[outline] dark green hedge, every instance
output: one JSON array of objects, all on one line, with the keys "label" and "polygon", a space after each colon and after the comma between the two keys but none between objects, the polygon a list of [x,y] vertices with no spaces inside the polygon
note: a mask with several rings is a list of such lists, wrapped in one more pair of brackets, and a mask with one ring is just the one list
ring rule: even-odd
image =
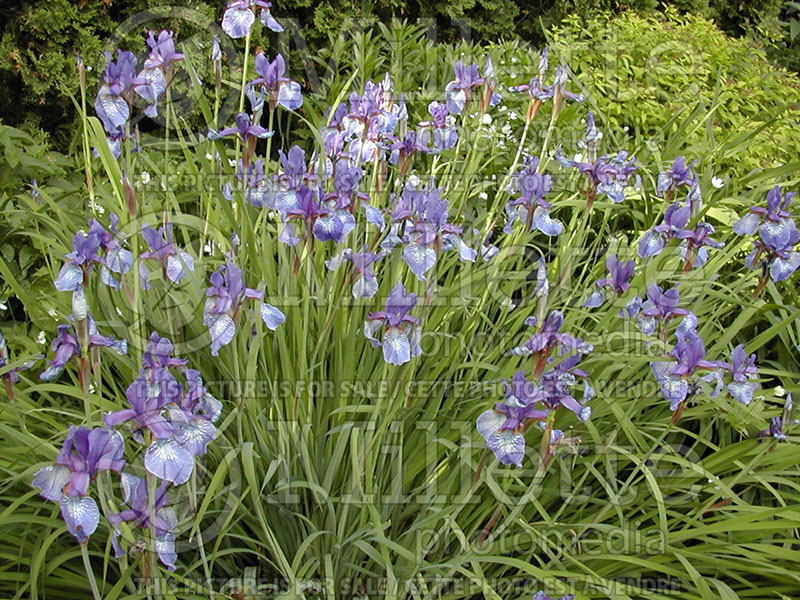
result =
[{"label": "dark green hedge", "polygon": [[[4,0],[0,5],[0,120],[10,125],[40,128],[50,134],[57,145],[63,149],[70,142],[74,112],[70,94],[77,95],[76,52],[80,51],[91,66],[103,68],[102,50],[109,46],[109,40],[128,19],[154,7],[172,6],[189,11],[191,18],[173,18],[132,24],[129,36],[123,36],[122,46],[129,42],[132,50],[141,51],[145,30],[165,26],[177,29],[178,39],[187,40],[197,32],[207,37],[208,28],[196,25],[200,16],[216,23],[224,10],[225,0],[47,0]],[[312,51],[325,45],[330,34],[388,21],[392,14],[412,21],[422,18],[436,24],[437,40],[450,41],[466,34],[476,41],[516,37],[532,44],[541,44],[544,39],[543,30],[571,15],[586,18],[600,11],[619,12],[623,10],[652,11],[662,6],[658,0],[452,0],[445,2],[426,2],[419,0],[276,0],[273,13],[281,19],[296,19],[302,35]],[[796,68],[797,52],[787,46],[789,38],[778,21],[784,0],[672,0],[668,3],[680,10],[702,15],[714,20],[730,33],[756,35],[785,63]],[[267,47],[270,40],[258,39],[257,43]]]}]

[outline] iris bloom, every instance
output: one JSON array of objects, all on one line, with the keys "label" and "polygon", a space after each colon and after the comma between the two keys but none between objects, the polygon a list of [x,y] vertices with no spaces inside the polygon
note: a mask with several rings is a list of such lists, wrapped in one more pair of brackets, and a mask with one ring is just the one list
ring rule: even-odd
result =
[{"label": "iris bloom", "polygon": [[513,376],[511,383],[504,380],[506,395],[505,401],[497,403],[494,408],[483,412],[477,420],[477,430],[486,441],[488,447],[502,464],[521,467],[525,452],[526,443],[524,433],[533,421],[543,422],[547,419],[549,412],[546,408],[536,408],[545,398],[542,390],[528,381],[522,369]]},{"label": "iris bloom", "polygon": [[211,350],[212,356],[217,356],[221,347],[231,343],[236,331],[236,323],[245,299],[253,299],[258,301],[260,314],[267,327],[273,331],[285,321],[285,314],[277,308],[261,301],[265,293],[245,286],[241,269],[230,261],[210,276],[211,285],[206,292],[207,298],[204,310],[204,324],[208,326],[211,337]]},{"label": "iris bloom", "polygon": [[779,441],[783,441],[788,439],[787,430],[793,425],[797,423],[797,420],[793,420],[794,406],[792,395],[790,393],[787,398],[781,415],[771,418],[769,428],[761,431],[760,436],[761,441],[768,437],[771,437]]},{"label": "iris bloom", "polygon": [[273,3],[263,0],[231,0],[228,4],[222,20],[222,30],[232,38],[243,38],[249,34],[256,19],[256,11],[260,9],[260,19],[263,25],[274,32],[280,32],[284,29],[272,16],[270,10]]},{"label": "iris bloom", "polygon": [[97,221],[92,218],[88,232],[78,231],[73,238],[73,251],[66,255],[66,261],[53,284],[60,291],[75,291],[87,283],[90,274],[99,264],[102,282],[117,290],[121,289],[122,285],[112,274],[125,274],[132,268],[133,260],[132,252],[122,247],[117,225],[120,220],[116,214],[111,214],[110,232]]},{"label": "iris bloom", "polygon": [[[215,437],[216,430],[212,423],[218,419],[221,411],[221,404],[207,393],[197,372],[190,369],[184,369],[187,360],[172,357],[174,348],[171,341],[154,333],[143,357],[143,367],[139,375],[126,390],[126,397],[131,407],[105,415],[106,426],[113,427],[129,421],[133,424],[133,437],[142,444],[145,440],[144,432],[149,432],[150,444],[145,453],[144,464],[147,471],[160,479],[179,485],[187,482],[194,468],[194,457],[205,453],[207,444]],[[184,371],[187,383],[186,389],[170,371],[176,368]]]},{"label": "iris bloom", "polygon": [[[718,361],[709,361],[705,359],[706,352],[703,340],[696,330],[696,320],[693,315],[686,318],[676,333],[678,340],[671,353],[675,361],[655,361],[650,363],[651,368],[661,388],[662,396],[670,402],[670,409],[675,412],[681,410],[685,402],[701,390],[700,382],[719,381],[718,375],[714,370],[724,367],[725,363]],[[720,385],[709,393],[713,398],[720,392]],[[713,372],[701,377],[694,376],[701,371],[711,371]]]},{"label": "iris bloom", "polygon": [[[187,276],[186,270],[194,271],[194,258],[186,252],[178,249],[175,243],[172,231],[173,227],[172,223],[167,223],[165,227],[161,227],[157,230],[147,223],[142,229],[142,235],[151,250],[140,255],[141,260],[154,260],[160,263],[165,277],[174,283],[178,283]],[[144,289],[149,289],[150,285],[149,281],[150,271],[146,264],[140,263],[140,274]]]},{"label": "iris bloom", "polygon": [[508,219],[503,231],[510,234],[515,221],[519,220],[525,224],[526,229],[531,231],[538,230],[549,236],[559,236],[563,231],[563,223],[550,217],[551,204],[544,199],[545,195],[550,192],[552,185],[552,178],[549,174],[545,175],[538,172],[539,157],[529,157],[525,162],[524,166],[516,175],[516,184],[520,193],[519,197],[508,202],[505,208]]},{"label": "iris bloom", "polygon": [[552,598],[548,596],[543,592],[539,591],[534,595],[533,600],[574,600],[575,596],[572,594],[567,594],[559,599]]},{"label": "iris bloom", "polygon": [[[150,529],[150,505],[149,492],[146,480],[128,473],[121,473],[121,485],[123,492],[123,501],[128,507],[120,512],[108,516],[108,520],[116,527],[111,541],[117,559],[127,554],[119,541],[120,531],[117,526],[124,522],[142,529]],[[164,481],[156,490],[154,496],[153,509],[155,516],[154,528],[156,533],[155,547],[160,560],[170,571],[174,571],[177,558],[175,550],[175,540],[174,529],[178,523],[177,516],[173,508],[169,507],[167,495],[168,482]]]},{"label": "iris bloom", "polygon": [[[68,324],[58,325],[58,333],[51,346],[51,350],[55,353],[54,358],[47,369],[40,374],[40,379],[44,381],[51,381],[57,378],[72,358],[82,356],[81,345],[75,326]],[[88,349],[103,347],[109,347],[120,355],[127,354],[127,341],[99,335],[94,318],[89,313],[88,318]]]},{"label": "iris bloom", "polygon": [[456,127],[455,118],[451,115],[447,106],[437,101],[433,101],[429,105],[428,109],[431,119],[418,123],[423,129],[419,137],[420,143],[426,146],[430,146],[431,134],[431,129],[433,132],[433,147],[441,151],[450,149],[454,147],[458,140],[458,133]]},{"label": "iris bloom", "polygon": [[797,229],[794,219],[788,208],[796,193],[790,191],[782,195],[780,186],[776,186],[767,194],[767,207],[752,207],[749,213],[734,225],[734,231],[739,235],[752,235],[758,231],[760,239],[755,242],[755,247],[746,260],[747,267],[753,268],[760,264],[763,268],[762,285],[766,282],[767,273],[774,283],[787,279],[800,267],[800,254],[794,248],[800,240],[800,233]]},{"label": "iris bloom", "polygon": [[404,244],[403,259],[421,282],[427,279],[426,275],[435,265],[441,252],[452,250],[458,251],[460,260],[474,262],[477,257],[477,251],[465,244],[461,237],[462,228],[449,223],[449,202],[441,198],[440,190],[434,187],[432,181],[429,189],[419,190],[409,182],[405,187],[395,206],[392,216],[395,222],[392,230],[382,244],[382,248],[388,251],[399,245]]},{"label": "iris bloom", "polygon": [[[364,325],[364,333],[374,348],[382,347],[384,359],[387,363],[394,365],[401,365],[422,353],[419,343],[421,336],[421,324],[419,319],[409,315],[419,300],[415,293],[407,293],[401,281],[392,290],[386,304],[385,310],[370,313],[368,319]],[[382,329],[380,337],[376,337]]]},{"label": "iris bloom", "polygon": [[[581,339],[560,331],[564,320],[563,313],[559,311],[552,311],[541,325],[538,332],[534,334],[522,345],[511,350],[511,354],[517,356],[529,356],[536,355],[545,359],[554,349],[559,348],[563,351],[589,353],[594,347]],[[536,317],[529,317],[524,323],[531,327],[537,327],[538,323]],[[541,375],[542,371],[535,376]]]},{"label": "iris bloom", "polygon": [[236,125],[231,127],[226,128],[218,132],[210,128],[208,138],[213,141],[226,137],[238,135],[242,142],[247,144],[256,139],[262,139],[271,137],[274,133],[257,124],[252,122],[252,117],[248,114],[243,112],[236,114],[234,118]]},{"label": "iris bloom", "polygon": [[758,386],[753,380],[757,378],[758,373],[758,369],[756,365],[756,355],[751,353],[748,357],[743,343],[732,350],[732,363],[722,363],[722,367],[730,372],[733,381],[727,385],[727,390],[729,394],[741,403],[747,405],[752,401],[753,395]]},{"label": "iris bloom", "polygon": [[646,300],[641,303],[641,310],[639,314],[639,326],[645,335],[653,335],[659,327],[663,329],[667,321],[675,317],[691,315],[690,311],[679,307],[680,299],[680,294],[677,286],[665,291],[664,289],[656,284],[652,284],[647,288]]},{"label": "iris bloom", "polygon": [[657,189],[656,191],[659,196],[671,198],[674,193],[682,187],[686,187],[691,190],[698,186],[699,182],[697,176],[693,170],[694,166],[698,163],[696,159],[687,165],[685,156],[680,156],[674,160],[673,164],[670,170],[659,173],[657,183]]},{"label": "iris bloom", "polygon": [[144,112],[149,118],[154,118],[158,115],[157,103],[160,96],[164,94],[172,78],[173,63],[184,60],[185,56],[176,51],[174,43],[174,32],[162,30],[157,37],[154,32],[150,30],[147,42],[151,50],[150,54],[144,63],[143,68],[138,77],[141,83],[135,88],[137,94],[149,103]]},{"label": "iris bloom", "polygon": [[[13,390],[13,384],[18,383],[19,379],[18,371],[29,370],[35,365],[36,360],[31,360],[20,366],[12,368],[1,375],[0,376],[4,381],[9,398],[13,399],[14,395]],[[0,369],[6,368],[10,359],[6,340],[0,330]]]},{"label": "iris bloom", "polygon": [[255,86],[261,85],[268,93],[271,111],[279,105],[288,110],[297,110],[304,103],[299,83],[285,77],[286,67],[285,61],[281,54],[277,55],[271,63],[262,51],[256,56],[255,63],[256,70],[260,77],[249,83]]},{"label": "iris bloom", "polygon": [[594,308],[602,306],[606,300],[606,296],[604,292],[604,288],[610,288],[615,295],[620,296],[628,290],[635,270],[635,260],[630,260],[623,263],[615,254],[609,256],[606,261],[606,266],[609,276],[594,282],[598,289],[587,299],[583,306],[585,307]]},{"label": "iris bloom", "polygon": [[459,114],[468,106],[473,94],[474,90],[483,85],[485,81],[480,75],[480,70],[478,64],[466,65],[460,60],[454,64],[455,79],[447,84],[445,88],[446,100],[446,106],[450,113]]},{"label": "iris bloom", "polygon": [[136,76],[136,70],[138,60],[132,52],[117,50],[117,62],[112,61],[112,53],[105,52],[107,66],[104,75],[104,82],[99,89],[95,101],[95,109],[108,133],[117,132],[123,128],[130,118],[130,105],[132,101],[132,94],[136,86],[140,85],[145,82]]},{"label": "iris bloom", "polygon": [[386,252],[373,253],[366,250],[359,252],[353,252],[349,247],[340,254],[325,262],[326,266],[332,270],[338,269],[345,260],[351,262],[354,269],[352,294],[354,298],[371,298],[377,293],[379,286],[373,265],[387,256]]},{"label": "iris bloom", "polygon": [[[582,423],[589,420],[592,413],[592,408],[584,405],[594,398],[595,393],[593,388],[587,380],[588,374],[585,370],[578,368],[578,364],[582,361],[583,355],[580,351],[568,356],[543,373],[541,377],[541,386],[543,393],[543,402],[549,409],[554,410],[559,407],[563,407],[573,412]],[[572,390],[577,384],[579,377],[582,381],[582,396],[580,402],[576,399]],[[547,363],[555,362],[556,358],[548,358]],[[562,349],[560,353],[565,354],[566,350]]]},{"label": "iris bloom", "polygon": [[556,157],[561,165],[568,168],[576,168],[589,179],[588,202],[590,207],[597,193],[605,194],[614,203],[620,203],[624,201],[626,196],[625,190],[631,183],[631,176],[638,168],[635,163],[635,158],[629,156],[627,151],[621,151],[615,156],[601,156],[594,162],[580,162],[568,159],[563,154],[559,147]]},{"label": "iris bloom", "polygon": [[84,427],[72,427],[54,464],[41,469],[34,475],[33,486],[41,488],[41,495],[49,501],[60,502],[62,515],[69,531],[82,545],[96,529],[99,523],[100,513],[95,500],[88,495],[89,487],[99,472],[110,470],[120,472],[125,464],[124,454],[125,448],[123,437],[114,430],[96,428],[90,430]]}]

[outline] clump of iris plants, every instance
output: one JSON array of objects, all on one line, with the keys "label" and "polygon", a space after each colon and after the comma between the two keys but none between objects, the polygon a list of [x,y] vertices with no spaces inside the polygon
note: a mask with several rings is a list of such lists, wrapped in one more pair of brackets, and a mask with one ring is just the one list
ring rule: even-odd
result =
[{"label": "clump of iris plants", "polygon": [[[471,122],[484,134],[503,103],[494,59],[454,62],[452,78],[438,96],[415,105],[389,74],[378,82],[363,78],[329,107],[306,95],[281,54],[249,53],[255,29],[283,30],[264,0],[231,0],[223,12],[222,31],[245,45],[237,108],[220,114],[223,56],[218,36],[208,41],[215,77],[213,109],[203,97],[203,108],[214,115],[192,139],[204,158],[193,165],[187,145],[170,157],[169,141],[156,150],[142,146],[134,112],[137,101],[148,119],[173,110],[167,104],[178,69],[194,70],[170,31],[149,32],[141,68],[134,52],[106,53],[106,67],[94,101],[102,162],[116,177],[111,187],[119,206],[106,222],[97,214],[73,238],[53,285],[71,297],[57,318],[49,359],[38,379],[65,385],[76,380],[84,403],[85,422],[71,424],[55,460],[37,470],[32,481],[44,499],[57,504],[67,530],[79,543],[95,598],[100,598],[86,547],[105,528],[116,559],[142,558],[142,573],[150,577],[191,564],[177,542],[189,520],[206,574],[210,571],[199,532],[196,478],[234,415],[208,390],[212,377],[273,379],[282,367],[264,359],[266,349],[309,380],[327,368],[325,350],[374,367],[406,384],[434,358],[423,351],[423,334],[450,335],[449,326],[463,328],[462,352],[469,355],[477,321],[515,323],[516,344],[502,343],[492,363],[466,358],[454,372],[497,371],[503,392],[462,403],[483,456],[475,482],[490,458],[494,468],[535,466],[543,477],[556,456],[579,449],[581,430],[591,430],[612,400],[597,390],[605,327],[636,326],[649,351],[636,377],[654,377],[660,396],[653,399],[676,424],[690,407],[716,397],[751,408],[764,379],[751,341],[719,349],[707,343],[713,333],[684,284],[724,248],[726,229],[712,225],[703,205],[697,162],[681,156],[654,178],[655,190],[645,190],[646,168],[626,149],[601,149],[603,135],[593,112],[587,110],[581,157],[548,148],[567,101],[579,112],[585,96],[573,91],[567,64],[558,65],[550,82],[550,52],[543,49],[535,76],[508,89],[527,103],[519,145],[488,193],[459,184],[482,159],[471,146]],[[761,271],[756,296],[769,281],[785,281],[800,266],[799,235],[789,206],[794,194],[776,186],[767,196],[767,208],[755,206],[732,227],[738,236],[758,236],[746,264]],[[243,437],[244,418],[289,419],[304,426],[320,397],[295,393],[285,414],[275,394],[269,394],[262,415],[246,415],[244,399],[235,409],[239,451],[281,469],[293,462],[270,454],[268,443]],[[191,202],[165,184],[162,203],[131,183],[132,166],[162,162],[211,181]],[[613,246],[594,242],[596,219],[614,221],[643,194],[650,194],[644,234]],[[516,259],[528,270],[509,302],[495,302],[493,282]],[[14,364],[4,337],[0,334],[0,374],[10,398],[29,364]],[[785,441],[794,422],[792,399],[759,438]],[[654,275],[651,261],[674,245],[681,253],[679,272]],[[352,410],[378,419],[403,413],[399,403],[384,413],[381,397],[373,411],[342,402],[326,419]],[[473,304],[447,305],[447,294],[475,280]],[[580,280],[573,279],[571,249],[592,248]],[[283,125],[316,117],[321,121],[308,135],[293,136]],[[550,113],[541,125],[541,146],[531,149],[528,138],[544,105]],[[118,321],[99,318],[110,296]],[[123,386],[104,385],[102,364]],[[144,327],[150,315],[164,315],[157,327]],[[262,493],[247,472],[251,495]],[[188,497],[190,515],[179,509]],[[540,591],[534,600],[553,600]]]}]

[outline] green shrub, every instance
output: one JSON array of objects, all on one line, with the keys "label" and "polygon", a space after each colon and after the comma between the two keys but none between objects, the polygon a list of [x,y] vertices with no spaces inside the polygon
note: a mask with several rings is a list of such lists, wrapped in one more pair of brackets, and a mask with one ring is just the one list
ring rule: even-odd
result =
[{"label": "green shrub", "polygon": [[718,140],[732,139],[745,132],[763,128],[736,157],[730,156],[723,166],[731,176],[743,174],[757,168],[767,168],[794,161],[800,156],[800,138],[796,135],[800,116],[800,83],[796,77],[771,65],[762,50],[746,39],[730,38],[717,29],[711,21],[700,17],[678,15],[676,11],[668,11],[665,18],[626,13],[616,17],[606,14],[587,21],[572,17],[554,31],[553,42],[585,88],[590,100],[616,130],[627,128],[632,136],[658,145],[678,127],[671,122],[672,131],[664,129],[675,114],[684,110],[686,115],[698,104],[703,106],[702,116],[685,136],[683,151],[697,155],[697,145],[709,135]]}]

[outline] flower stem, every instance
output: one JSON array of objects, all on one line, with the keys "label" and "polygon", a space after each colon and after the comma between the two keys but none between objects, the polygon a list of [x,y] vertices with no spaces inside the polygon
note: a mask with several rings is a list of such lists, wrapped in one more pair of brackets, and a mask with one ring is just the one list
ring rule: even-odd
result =
[{"label": "flower stem", "polygon": [[88,553],[87,544],[83,543],[80,546],[83,562],[94,600],[102,600],[94,573],[91,564]]},{"label": "flower stem", "polygon": [[147,472],[146,477],[148,492],[149,525],[150,533],[149,561],[150,565],[150,579],[152,583],[156,599],[161,599],[161,594],[156,544],[157,537],[156,526],[156,512],[155,507],[156,485],[156,481],[154,476]]}]

